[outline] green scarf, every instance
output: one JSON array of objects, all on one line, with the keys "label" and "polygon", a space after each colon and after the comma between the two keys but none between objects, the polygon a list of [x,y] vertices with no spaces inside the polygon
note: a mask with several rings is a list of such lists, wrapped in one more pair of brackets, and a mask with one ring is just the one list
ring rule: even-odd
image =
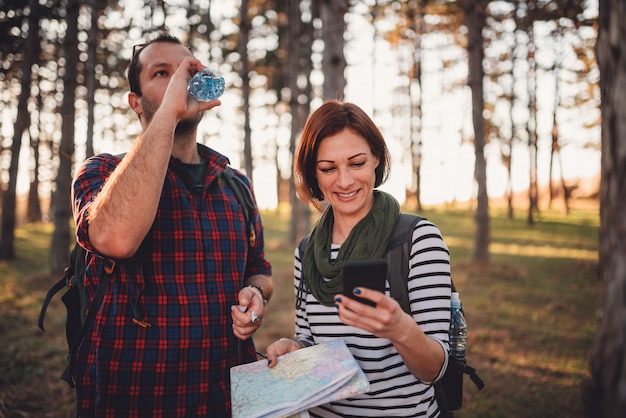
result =
[{"label": "green scarf", "polygon": [[332,234],[334,219],[332,207],[328,207],[316,224],[308,239],[303,261],[303,270],[309,290],[316,299],[324,305],[331,306],[335,305],[334,296],[343,290],[343,266],[346,260],[358,260],[379,259],[383,257],[398,219],[400,211],[398,202],[390,195],[385,192],[374,190],[374,204],[371,210],[352,230],[342,245],[335,261],[331,265],[330,256]]}]

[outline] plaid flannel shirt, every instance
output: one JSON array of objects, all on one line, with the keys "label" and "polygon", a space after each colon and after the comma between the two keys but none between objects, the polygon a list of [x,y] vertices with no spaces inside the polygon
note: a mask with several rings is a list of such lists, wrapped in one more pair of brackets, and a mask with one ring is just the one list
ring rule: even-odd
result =
[{"label": "plaid flannel shirt", "polygon": [[[271,275],[271,268],[264,255],[262,223],[256,207],[252,217],[257,239],[254,248],[248,248],[247,229],[241,208],[232,190],[217,178],[228,162],[225,156],[198,144],[199,153],[208,165],[203,186],[191,193],[181,178],[185,173],[179,160],[171,158],[155,220],[138,253],[131,259],[118,263],[109,288],[92,328],[79,348],[76,367],[78,416],[118,416],[131,417],[230,416],[231,407],[229,370],[231,366],[256,360],[253,340],[241,341],[233,335],[230,307],[237,303],[237,295],[247,277],[256,274]],[[73,187],[78,242],[89,250],[94,250],[89,240],[87,214],[91,202],[119,161],[119,157],[100,155],[85,161],[76,177]],[[85,280],[87,300],[91,300],[96,290],[103,259],[96,256],[91,259]],[[146,329],[133,323],[133,302],[140,308],[141,316],[153,326]],[[235,173],[249,185],[249,181],[240,172]]]}]

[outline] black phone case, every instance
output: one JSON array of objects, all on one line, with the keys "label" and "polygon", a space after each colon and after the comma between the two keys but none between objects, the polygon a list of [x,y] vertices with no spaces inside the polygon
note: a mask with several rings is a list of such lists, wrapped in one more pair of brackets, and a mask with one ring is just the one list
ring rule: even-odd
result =
[{"label": "black phone case", "polygon": [[384,294],[385,290],[385,283],[388,272],[388,265],[386,259],[376,259],[374,260],[359,260],[345,261],[343,269],[344,283],[343,294],[360,302],[371,306],[375,306],[374,302],[354,295],[353,290],[356,287],[362,287],[378,291]]}]

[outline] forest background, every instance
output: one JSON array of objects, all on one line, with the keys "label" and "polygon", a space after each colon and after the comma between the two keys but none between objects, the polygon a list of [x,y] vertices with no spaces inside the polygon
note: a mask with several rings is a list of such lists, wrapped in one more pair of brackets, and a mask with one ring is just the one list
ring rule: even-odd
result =
[{"label": "forest background", "polygon": [[[307,115],[326,98],[344,98],[366,108],[386,136],[392,155],[392,177],[384,187],[417,211],[427,204],[477,199],[476,260],[487,260],[489,239],[487,194],[505,198],[512,213],[514,192],[528,191],[522,204],[532,225],[542,197],[551,205],[560,193],[565,211],[571,194],[597,194],[600,152],[599,75],[593,49],[596,38],[597,4],[593,1],[346,1],[173,1],[117,2],[74,0],[39,3],[2,0],[2,101],[2,222],[0,232],[0,258],[12,259],[18,190],[27,194],[27,221],[49,220],[54,223],[50,271],[62,272],[67,258],[65,249],[73,243],[69,195],[75,164],[96,152],[125,152],[139,133],[140,125],[128,107],[125,72],[133,47],[157,31],[167,30],[189,44],[199,58],[225,75],[227,88],[221,108],[206,114],[200,129],[200,140],[230,157],[232,164],[252,176],[260,206],[268,209],[284,202],[291,207],[290,242],[294,243],[310,229],[310,212],[296,198],[291,176],[291,157]],[[580,182],[585,178],[595,178],[595,190]]]},{"label": "forest background", "polygon": [[559,208],[566,216],[572,209],[572,199],[598,199],[601,148],[600,73],[594,52],[598,31],[598,1],[517,0],[319,1],[111,1],[98,0],[30,1],[0,0],[1,107],[0,112],[2,143],[0,166],[2,221],[0,228],[0,259],[16,260],[16,232],[22,223],[52,225],[48,272],[57,275],[65,266],[69,249],[73,243],[69,191],[75,165],[95,152],[122,152],[127,150],[141,128],[126,103],[125,69],[133,47],[157,31],[166,30],[190,45],[198,57],[224,74],[228,86],[221,108],[206,115],[202,125],[202,141],[229,156],[233,164],[252,176],[261,207],[279,210],[290,223],[283,240],[291,246],[308,230],[315,217],[295,196],[291,175],[291,157],[307,114],[327,98],[344,98],[365,108],[380,126],[392,151],[394,171],[386,187],[404,203],[405,210],[424,211],[431,205],[445,203],[448,208],[467,201],[475,214],[471,260],[479,266],[489,262],[491,234],[489,199],[498,196],[510,220],[521,213],[529,227],[541,221],[541,208]]}]

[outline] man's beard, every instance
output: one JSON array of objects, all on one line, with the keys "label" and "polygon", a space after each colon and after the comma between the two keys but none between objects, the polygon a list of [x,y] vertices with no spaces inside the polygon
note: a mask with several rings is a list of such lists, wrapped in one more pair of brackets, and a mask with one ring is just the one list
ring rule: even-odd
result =
[{"label": "man's beard", "polygon": [[190,118],[179,121],[175,129],[175,135],[182,134],[193,133],[196,129],[203,116],[203,113],[198,113]]},{"label": "man's beard", "polygon": [[[185,134],[194,132],[197,126],[202,119],[204,114],[203,112],[195,114],[189,118],[179,121],[175,129],[175,135],[180,134]],[[155,105],[153,102],[146,100],[143,96],[140,98],[145,117],[148,123],[152,123],[151,122],[158,108],[158,105]]]}]

